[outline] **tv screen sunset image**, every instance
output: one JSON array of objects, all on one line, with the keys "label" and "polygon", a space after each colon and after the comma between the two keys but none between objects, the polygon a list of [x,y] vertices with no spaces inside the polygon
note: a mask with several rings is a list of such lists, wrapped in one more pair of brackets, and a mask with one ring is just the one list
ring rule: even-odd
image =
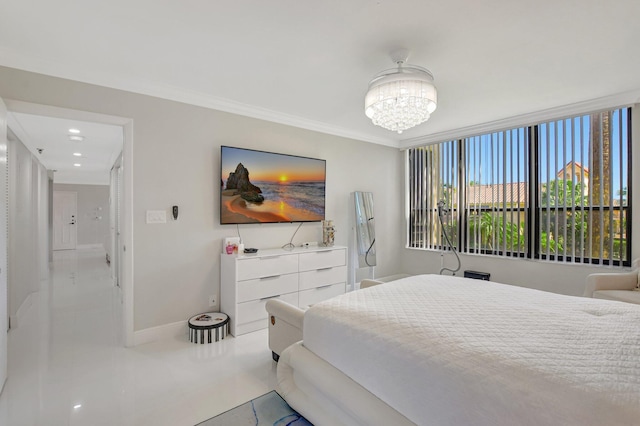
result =
[{"label": "tv screen sunset image", "polygon": [[325,219],[325,192],[326,164],[325,160],[222,146],[221,151],[221,203],[220,224],[295,222],[319,221]]}]

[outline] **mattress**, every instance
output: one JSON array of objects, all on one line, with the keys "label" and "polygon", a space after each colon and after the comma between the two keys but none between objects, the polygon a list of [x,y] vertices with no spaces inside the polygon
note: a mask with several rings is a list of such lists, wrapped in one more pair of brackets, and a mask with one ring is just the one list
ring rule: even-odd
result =
[{"label": "mattress", "polygon": [[416,424],[478,425],[513,424],[638,424],[640,420],[640,305],[567,296],[490,282],[435,275],[421,275],[349,293],[312,306],[305,314],[303,335],[305,347]]}]

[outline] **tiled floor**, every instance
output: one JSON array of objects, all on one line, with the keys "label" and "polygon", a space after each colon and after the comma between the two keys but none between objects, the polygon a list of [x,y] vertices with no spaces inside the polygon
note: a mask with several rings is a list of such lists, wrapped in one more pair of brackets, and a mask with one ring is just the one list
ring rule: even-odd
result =
[{"label": "tiled floor", "polygon": [[0,397],[0,425],[14,426],[29,425],[111,425],[193,425],[274,389],[275,385],[275,367],[268,347],[266,330],[210,344],[198,345],[189,342],[186,332],[183,339],[169,339],[126,349],[122,346],[120,302],[117,288],[112,286],[103,250],[84,250],[55,252],[51,279],[38,294],[25,320],[9,333],[9,378]]}]

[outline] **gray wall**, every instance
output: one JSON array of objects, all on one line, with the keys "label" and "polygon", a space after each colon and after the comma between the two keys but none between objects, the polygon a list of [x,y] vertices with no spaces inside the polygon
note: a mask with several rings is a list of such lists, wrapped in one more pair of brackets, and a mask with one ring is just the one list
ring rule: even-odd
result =
[{"label": "gray wall", "polygon": [[[348,245],[352,210],[349,206],[350,193],[357,190],[373,192],[376,200],[376,220],[378,239],[378,276],[396,273],[403,239],[401,202],[402,186],[402,154],[396,149],[376,145],[141,95],[0,67],[0,97],[9,99],[132,118],[133,122],[133,147],[134,329],[139,330],[185,320],[193,314],[208,310],[207,295],[220,293],[219,259],[222,238],[236,235],[236,226],[219,226],[220,145],[227,145],[327,159],[327,186],[326,217],[335,221],[337,245]],[[297,224],[242,225],[241,232],[246,245],[261,248],[278,247],[288,242]],[[161,224],[145,224],[146,210],[170,210],[172,205],[180,206],[180,220]],[[316,241],[321,238],[320,224],[303,224],[294,242]]]},{"label": "gray wall", "polygon": [[106,250],[109,245],[109,203],[110,191],[108,185],[61,184],[54,183],[54,191],[72,191],[77,192],[77,242],[78,246],[94,245],[99,244]]}]

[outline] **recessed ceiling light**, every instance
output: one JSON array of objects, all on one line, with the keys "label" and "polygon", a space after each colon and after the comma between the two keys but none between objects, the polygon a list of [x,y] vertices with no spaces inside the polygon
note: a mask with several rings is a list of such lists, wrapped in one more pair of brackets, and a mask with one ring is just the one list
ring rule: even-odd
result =
[{"label": "recessed ceiling light", "polygon": [[70,135],[69,138],[72,141],[83,141],[85,139],[84,136],[76,135]]},{"label": "recessed ceiling light", "polygon": [[79,163],[74,163],[73,165],[76,167],[81,167],[81,164]]},{"label": "recessed ceiling light", "polygon": [[82,407],[82,404],[75,404],[73,408],[77,410],[78,409]]},{"label": "recessed ceiling light", "polygon": [[79,134],[80,132],[80,130],[79,129],[71,128],[69,129],[69,133],[75,134]]},{"label": "recessed ceiling light", "polygon": [[74,155],[72,156],[81,157],[82,155],[82,154],[78,152],[76,152],[72,154]]}]

